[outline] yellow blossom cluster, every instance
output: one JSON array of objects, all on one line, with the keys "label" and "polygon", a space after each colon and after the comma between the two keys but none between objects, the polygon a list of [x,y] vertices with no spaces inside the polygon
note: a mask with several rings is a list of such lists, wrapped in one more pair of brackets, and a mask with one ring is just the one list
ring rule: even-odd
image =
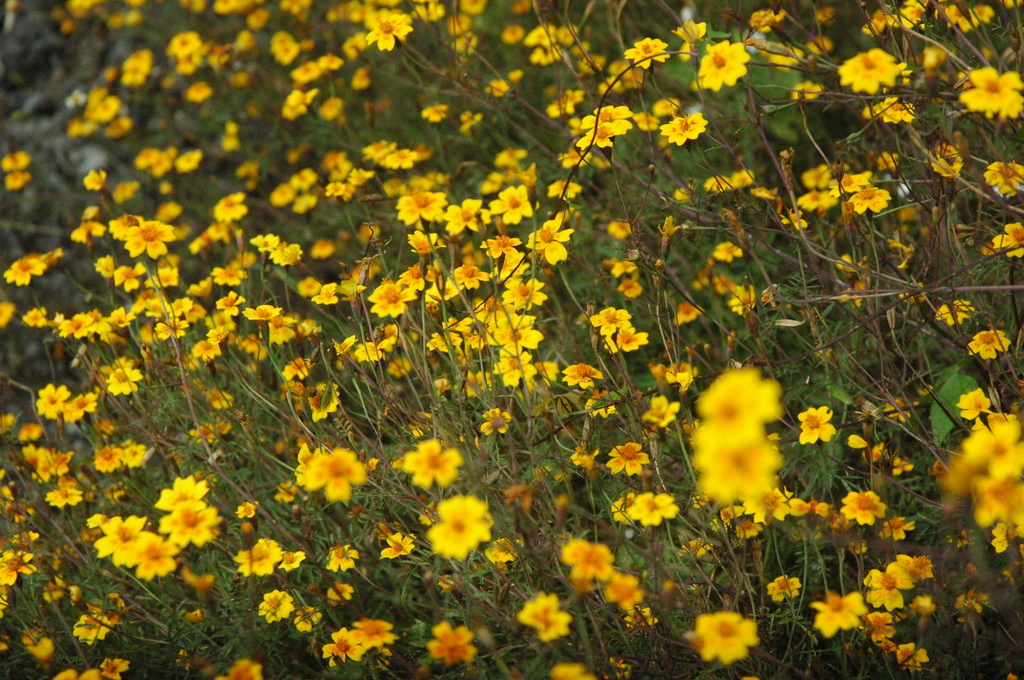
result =
[{"label": "yellow blossom cluster", "polygon": [[[246,0],[65,0],[50,17],[73,46],[116,41],[78,64],[60,63],[50,87],[66,96],[60,131],[76,174],[33,130],[34,99],[12,115],[2,146],[0,345],[0,654],[9,675],[60,680],[184,676],[236,680],[319,676],[613,678],[816,674],[864,677],[923,672],[1012,676],[1024,609],[1018,586],[1024,534],[1020,283],[1024,241],[1019,2],[729,3],[551,5],[523,0],[353,0],[340,3]],[[14,2],[4,31],[24,26]],[[35,86],[14,72],[14,90]]]}]

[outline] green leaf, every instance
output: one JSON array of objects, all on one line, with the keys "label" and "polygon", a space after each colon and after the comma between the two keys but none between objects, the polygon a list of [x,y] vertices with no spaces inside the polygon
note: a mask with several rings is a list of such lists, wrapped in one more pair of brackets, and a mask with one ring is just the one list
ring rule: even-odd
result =
[{"label": "green leaf", "polygon": [[848,406],[853,404],[853,399],[847,391],[841,386],[834,384],[828,384],[826,389],[829,395]]},{"label": "green leaf", "polygon": [[936,391],[936,400],[932,405],[930,414],[931,418],[933,437],[936,443],[943,444],[956,425],[948,416],[943,405],[952,413],[958,413],[956,405],[961,395],[979,388],[978,383],[971,376],[957,372],[949,374]]},{"label": "green leaf", "polygon": [[763,113],[768,114],[775,113],[789,108],[793,108],[797,105],[794,103],[786,103],[782,104],[764,104],[760,106]]}]

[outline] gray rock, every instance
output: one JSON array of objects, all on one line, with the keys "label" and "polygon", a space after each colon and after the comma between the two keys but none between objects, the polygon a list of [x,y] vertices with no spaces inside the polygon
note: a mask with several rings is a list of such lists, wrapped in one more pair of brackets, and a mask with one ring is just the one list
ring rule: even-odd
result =
[{"label": "gray rock", "polygon": [[[66,43],[65,38],[58,33],[53,21],[42,11],[25,11],[14,14],[14,23],[12,28],[4,27],[0,44],[0,90],[6,95],[13,94],[20,89],[49,77],[55,59],[63,49]],[[10,102],[5,102],[8,109],[13,108]]]},{"label": "gray rock", "polygon": [[75,169],[73,174],[78,177],[83,177],[89,172],[93,170],[99,170],[107,168],[110,160],[107,151],[100,146],[93,144],[89,144],[70,149],[67,154],[68,160],[72,163]]}]

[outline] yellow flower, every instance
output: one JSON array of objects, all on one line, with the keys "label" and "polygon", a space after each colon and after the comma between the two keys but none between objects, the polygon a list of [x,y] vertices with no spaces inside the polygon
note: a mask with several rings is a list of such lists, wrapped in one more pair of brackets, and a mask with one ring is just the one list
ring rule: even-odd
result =
[{"label": "yellow flower", "polygon": [[948,179],[952,179],[958,176],[963,166],[963,159],[956,147],[945,143],[941,143],[934,149],[934,154],[935,160],[930,163],[931,168],[937,173],[943,177]]},{"label": "yellow flower", "polygon": [[248,659],[242,659],[235,662],[226,675],[217,676],[214,680],[264,680],[262,672],[263,667],[262,664],[254,662]]},{"label": "yellow flower", "polygon": [[775,602],[781,602],[787,597],[794,598],[799,594],[802,584],[799,578],[782,575],[767,584],[767,592]]},{"label": "yellow flower", "polygon": [[91,170],[85,177],[83,180],[83,185],[87,190],[96,191],[100,191],[105,188],[107,176],[107,172],[102,170]]},{"label": "yellow flower", "polygon": [[782,416],[781,388],[775,381],[762,379],[758,370],[754,368],[729,370],[721,376],[702,394],[697,403],[697,410],[705,423],[712,423],[727,429],[747,429],[760,434],[763,430],[763,424],[777,419]]},{"label": "yellow flower", "polygon": [[174,558],[181,550],[178,546],[151,532],[142,532],[134,543],[132,550],[136,553],[134,560],[137,564],[135,575],[137,579],[149,581],[158,576],[164,576],[172,572],[178,567]]},{"label": "yellow flower", "polygon": [[353,485],[364,484],[367,477],[365,464],[360,461],[354,451],[342,448],[335,448],[331,453],[321,452],[314,455],[306,464],[301,483],[307,491],[315,491],[322,488],[329,503],[340,500],[347,503],[351,498]]},{"label": "yellow flower", "polygon": [[863,52],[847,60],[839,67],[838,71],[841,85],[850,85],[854,92],[863,92],[869,94],[876,94],[882,85],[890,88],[895,84],[896,78],[903,72],[904,65],[897,63],[895,58],[879,48],[873,48],[867,52]]},{"label": "yellow flower", "polygon": [[540,591],[531,599],[525,603],[523,607],[517,614],[517,620],[522,624],[532,627],[538,631],[538,637],[541,642],[547,642],[569,635],[569,625],[573,619],[572,615],[561,610],[557,595]]},{"label": "yellow flower", "polygon": [[[26,575],[36,573],[37,567],[30,563],[34,557],[33,553],[26,552],[21,550],[5,550],[0,557],[0,587],[14,586],[20,573]],[[5,592],[1,587],[0,593]],[[6,601],[2,596],[0,600]]]},{"label": "yellow flower", "polygon": [[416,300],[417,294],[415,290],[385,279],[367,298],[373,305],[370,311],[381,318],[392,317],[396,318],[406,312],[409,302]]},{"label": "yellow flower", "polygon": [[980,614],[986,605],[990,602],[990,596],[986,594],[970,588],[967,592],[958,596],[955,603],[956,608],[964,611],[971,610]]},{"label": "yellow flower", "polygon": [[883,210],[888,206],[891,196],[888,191],[871,186],[861,190],[852,196],[849,201],[852,205],[854,210],[860,215],[869,210],[875,214]]},{"label": "yellow flower", "polygon": [[181,154],[174,162],[175,171],[181,174],[186,174],[195,171],[201,162],[203,157],[203,152],[197,149]]},{"label": "yellow flower", "polygon": [[499,570],[503,568],[505,563],[514,562],[517,558],[515,550],[515,545],[509,539],[499,538],[493,542],[485,551],[485,557],[492,563],[498,565]]},{"label": "yellow flower", "polygon": [[127,518],[113,517],[99,526],[104,535],[94,542],[94,547],[97,551],[97,557],[102,558],[110,555],[115,566],[124,566],[133,567],[138,563],[136,557],[135,544],[142,532],[148,518],[134,515]]},{"label": "yellow flower", "polygon": [[163,534],[167,534],[170,541],[180,547],[185,547],[192,543],[200,548],[217,536],[216,527],[219,523],[220,519],[217,509],[199,500],[187,500],[176,504],[173,511],[160,520],[158,531]]},{"label": "yellow flower", "polygon": [[31,164],[32,160],[30,155],[23,151],[16,151],[5,155],[0,160],[0,169],[7,173],[27,169]]},{"label": "yellow flower", "polygon": [[509,260],[522,255],[516,249],[517,246],[522,245],[522,241],[517,238],[504,235],[499,235],[493,238],[485,240],[482,244],[490,257],[497,260],[503,256]]},{"label": "yellow flower", "polygon": [[125,235],[124,246],[132,257],[139,257],[143,252],[153,259],[157,259],[168,252],[167,243],[175,240],[173,226],[154,220],[144,220],[138,225],[129,227]]},{"label": "yellow flower", "polygon": [[799,414],[798,418],[801,423],[801,431],[799,440],[801,444],[812,444],[818,441],[829,442],[836,433],[836,428],[829,423],[833,414],[828,405],[816,408],[811,408]]},{"label": "yellow flower", "polygon": [[179,477],[175,479],[170,489],[162,489],[157,502],[153,507],[166,512],[172,512],[178,505],[192,501],[201,501],[209,492],[210,488],[207,481],[198,478],[193,474],[186,477]]},{"label": "yellow flower", "polygon": [[248,319],[256,322],[269,321],[281,315],[283,309],[269,305],[259,305],[258,307],[245,309],[242,314]]},{"label": "yellow flower", "polygon": [[460,134],[467,136],[471,135],[472,130],[484,117],[482,113],[474,113],[470,111],[465,111],[460,114]]},{"label": "yellow flower", "polygon": [[549,298],[542,290],[546,284],[535,279],[512,279],[507,281],[505,290],[502,296],[502,302],[510,306],[516,311],[530,308],[544,303]]},{"label": "yellow flower", "polygon": [[438,522],[428,530],[427,537],[431,542],[434,552],[444,557],[462,560],[467,559],[469,553],[483,542],[491,540],[491,528],[493,521],[489,512],[487,503],[471,495],[467,496],[456,495],[437,504]]},{"label": "yellow flower", "polygon": [[790,502],[792,494],[784,489],[776,487],[762,492],[746,495],[743,499],[743,506],[746,513],[753,516],[753,520],[758,523],[767,523],[770,519],[783,520],[793,511]]},{"label": "yellow flower", "polygon": [[306,555],[303,551],[292,551],[288,552],[284,552],[281,560],[278,566],[284,571],[292,571],[298,568],[305,559]]},{"label": "yellow flower", "polygon": [[371,22],[372,30],[367,34],[365,39],[367,45],[375,44],[380,51],[390,51],[394,49],[397,40],[403,42],[413,30],[411,25],[412,17],[400,11],[381,10]]},{"label": "yellow flower", "polygon": [[708,47],[705,56],[701,59],[698,77],[698,81],[701,88],[718,92],[724,86],[734,86],[739,78],[747,74],[746,64],[750,61],[750,57],[743,42],[732,43],[727,41],[723,41]]},{"label": "yellow flower", "polygon": [[73,395],[65,385],[56,386],[51,383],[39,390],[36,405],[36,409],[39,415],[44,418],[55,420],[62,414],[66,403]]},{"label": "yellow flower", "polygon": [[266,619],[268,623],[271,623],[285,619],[295,610],[294,601],[291,595],[283,591],[275,590],[264,594],[262,602],[259,606],[258,613]]},{"label": "yellow flower", "polygon": [[972,392],[961,395],[955,407],[962,410],[960,412],[961,417],[971,420],[979,417],[981,413],[990,413],[991,402],[980,387]]},{"label": "yellow flower", "polygon": [[972,303],[968,300],[956,299],[951,306],[946,304],[941,305],[936,312],[936,320],[944,322],[949,326],[954,326],[962,323],[970,318],[975,309]]},{"label": "yellow flower", "polygon": [[645,595],[644,591],[640,586],[640,580],[634,575],[621,572],[615,572],[602,588],[606,601],[615,603],[621,610],[629,612],[642,602]]},{"label": "yellow flower", "polygon": [[561,562],[571,567],[570,579],[575,582],[582,582],[588,584],[593,580],[607,581],[614,573],[614,555],[608,546],[598,543],[591,543],[583,539],[572,539],[561,548],[560,557]]},{"label": "yellow flower", "polygon": [[633,44],[632,48],[627,49],[624,54],[625,58],[633,61],[634,65],[646,70],[655,62],[663,63],[668,60],[669,55],[664,52],[669,45],[659,39],[645,38]]},{"label": "yellow flower", "polygon": [[456,284],[466,290],[474,290],[480,287],[481,282],[489,281],[492,278],[490,274],[481,270],[473,264],[465,264],[453,270],[453,276]]},{"label": "yellow flower", "polygon": [[561,228],[565,215],[564,211],[552,219],[544,222],[540,229],[530,234],[526,245],[542,256],[549,265],[553,265],[568,258],[568,251],[563,244],[568,242],[575,230]]},{"label": "yellow flower", "polygon": [[671,519],[677,516],[679,509],[672,495],[665,493],[658,493],[646,492],[636,496],[626,511],[627,516],[634,521],[638,521],[644,526],[658,526],[666,519]]},{"label": "yellow flower", "polygon": [[422,109],[421,113],[421,117],[432,123],[440,123],[447,117],[449,106],[445,104],[433,104]]},{"label": "yellow flower", "polygon": [[308,91],[292,90],[286,98],[282,106],[282,117],[288,120],[294,120],[307,113],[312,102],[319,93],[319,89],[314,88]]},{"label": "yellow flower", "polygon": [[863,620],[865,632],[869,633],[871,640],[877,644],[892,637],[895,633],[895,629],[892,624],[893,622],[893,615],[887,612],[870,612],[863,617]]},{"label": "yellow flower", "polygon": [[707,32],[707,26],[706,22],[697,23],[691,20],[687,20],[680,26],[672,30],[672,34],[680,38],[684,41],[683,49],[688,51],[690,43],[694,43],[704,39]]},{"label": "yellow flower", "polygon": [[347,601],[351,600],[354,593],[354,587],[344,583],[336,582],[328,589],[327,596],[328,602],[333,605],[338,605],[343,600]]},{"label": "yellow flower", "polygon": [[725,241],[717,244],[711,256],[716,260],[724,262],[732,262],[734,259],[743,257],[743,250],[733,243],[729,241]]},{"label": "yellow flower", "polygon": [[213,209],[214,218],[219,222],[226,223],[232,223],[238,221],[248,213],[248,207],[244,204],[245,194],[241,192],[237,192],[221,198]]},{"label": "yellow flower", "polygon": [[282,560],[284,552],[275,540],[262,538],[258,540],[251,549],[239,551],[233,559],[238,565],[238,572],[243,576],[266,576],[273,573],[277,564]]},{"label": "yellow flower", "polygon": [[355,560],[360,557],[359,552],[351,547],[348,543],[344,545],[335,547],[330,550],[327,568],[332,571],[347,571],[355,566]]},{"label": "yellow flower", "polygon": [[769,490],[775,486],[775,478],[782,465],[782,457],[776,448],[756,429],[738,429],[708,422],[701,425],[694,438],[695,452],[692,462],[699,474],[699,487],[704,494],[720,503],[730,503],[742,497],[751,497],[760,492]]},{"label": "yellow flower", "polygon": [[615,120],[608,122],[600,122],[594,127],[587,130],[585,135],[576,142],[576,147],[584,153],[588,152],[592,146],[596,146],[599,148],[609,148],[613,146],[613,141],[615,137],[625,134],[628,130],[632,128],[632,123],[626,120]]},{"label": "yellow flower", "polygon": [[1007,351],[1010,345],[1010,341],[1002,330],[989,329],[976,334],[968,345],[971,355],[978,355],[984,359],[995,359],[998,353]]},{"label": "yellow flower", "polygon": [[706,129],[708,122],[702,113],[698,112],[690,115],[676,117],[669,123],[660,126],[662,136],[667,138],[669,143],[681,146],[688,140],[696,140]]},{"label": "yellow flower", "polygon": [[432,659],[441,660],[448,666],[461,662],[471,662],[476,657],[478,649],[472,644],[474,633],[464,625],[460,625],[454,628],[446,620],[431,627],[432,638],[426,645],[428,653]]},{"label": "yellow flower", "polygon": [[630,323],[631,315],[628,311],[609,307],[590,317],[591,325],[598,328],[602,336],[608,336],[613,335],[619,330],[627,329],[632,327]]},{"label": "yellow flower", "polygon": [[934,613],[937,608],[931,596],[923,595],[919,595],[911,602],[910,607],[916,614],[922,617],[927,617]]},{"label": "yellow flower", "polygon": [[660,395],[652,398],[649,410],[644,413],[641,417],[642,421],[649,423],[654,427],[661,428],[666,428],[677,419],[677,415],[681,407],[680,402],[670,402],[667,397]]},{"label": "yellow flower", "polygon": [[207,83],[203,81],[199,81],[190,85],[185,92],[185,99],[192,103],[201,104],[214,95],[214,89]]},{"label": "yellow flower", "polygon": [[315,624],[319,623],[322,618],[322,613],[312,606],[306,606],[298,609],[295,613],[293,623],[299,632],[310,632]]},{"label": "yellow flower", "polygon": [[604,377],[602,373],[593,367],[587,364],[582,363],[580,364],[570,365],[563,370],[563,381],[571,387],[578,386],[582,389],[590,388],[594,386],[594,380],[602,380]]},{"label": "yellow flower", "polygon": [[273,35],[270,41],[270,50],[276,61],[286,66],[290,65],[299,54],[301,50],[301,46],[291,35],[284,31],[279,31]]},{"label": "yellow flower", "polygon": [[[550,680],[597,680],[598,677],[588,672],[586,666],[581,663],[571,663],[561,662],[556,664],[550,669],[549,676]],[[621,673],[617,673],[617,677],[628,677]],[[614,662],[614,659],[609,660]]]},{"label": "yellow flower", "polygon": [[111,680],[121,680],[121,673],[127,671],[130,667],[130,661],[119,658],[105,658],[100,665],[99,670],[102,677]]},{"label": "yellow flower", "polygon": [[861,492],[851,491],[843,499],[844,504],[841,510],[842,514],[849,519],[855,521],[860,525],[874,525],[876,518],[882,518],[886,515],[887,506],[874,491]]},{"label": "yellow flower", "polygon": [[1019,190],[1024,188],[1024,166],[1018,163],[997,161],[988,165],[984,174],[984,178],[987,183],[995,188],[1001,193],[1008,196],[1012,196]]},{"label": "yellow flower", "polygon": [[354,661],[360,661],[368,649],[359,642],[359,637],[355,631],[350,631],[346,628],[342,628],[331,635],[332,643],[325,644],[322,649],[323,658],[329,659],[329,665],[334,668],[338,660],[344,662],[350,659]]},{"label": "yellow flower", "polygon": [[703,614],[698,616],[695,625],[695,638],[693,643],[704,661],[719,661],[726,666],[749,656],[749,648],[760,644],[756,622],[745,618],[741,614],[734,612],[717,612],[712,614]]},{"label": "yellow flower", "polygon": [[53,507],[60,509],[69,506],[73,506],[82,502],[84,496],[82,490],[75,486],[62,486],[55,490],[48,492],[45,497],[48,504]]},{"label": "yellow flower", "polygon": [[16,170],[6,175],[4,179],[5,187],[8,191],[14,192],[19,191],[22,189],[31,181],[32,177],[31,173],[21,170]]},{"label": "yellow flower", "polygon": [[813,627],[822,633],[824,637],[831,638],[840,630],[848,630],[860,627],[860,617],[868,613],[868,610],[864,603],[862,593],[855,591],[845,596],[828,590],[825,601],[812,602],[810,606],[818,612],[815,616]]},{"label": "yellow flower", "polygon": [[494,408],[487,411],[484,415],[484,421],[479,428],[482,434],[490,436],[495,432],[505,434],[508,430],[512,415],[498,408]]},{"label": "yellow flower", "polygon": [[523,184],[504,188],[499,194],[498,198],[490,202],[489,209],[492,216],[501,216],[504,222],[511,225],[519,224],[523,219],[533,216],[533,207],[529,199],[527,188]]},{"label": "yellow flower", "polygon": [[924,648],[917,648],[915,643],[911,642],[899,645],[896,649],[896,660],[900,667],[910,672],[918,672],[922,670],[922,664],[930,661],[927,652]]},{"label": "yellow flower", "polygon": [[903,608],[904,604],[903,596],[900,590],[911,589],[914,585],[906,570],[896,562],[889,564],[884,572],[873,568],[864,579],[864,583],[869,589],[866,599],[868,603],[877,608],[885,607],[887,611]]},{"label": "yellow flower", "polygon": [[890,538],[893,540],[902,540],[906,538],[906,532],[914,530],[917,524],[913,521],[907,521],[905,517],[901,516],[895,516],[884,520],[882,528],[878,535],[882,538]]},{"label": "yellow flower", "polygon": [[112,631],[120,618],[112,612],[105,612],[101,609],[93,605],[88,605],[89,612],[81,615],[75,624],[72,631],[73,635],[86,645],[91,645],[100,640],[104,640],[108,633]]},{"label": "yellow flower", "polygon": [[650,459],[647,453],[643,452],[639,443],[630,442],[626,444],[614,447],[609,453],[610,459],[608,463],[609,470],[614,474],[625,472],[627,476],[640,474],[643,470],[643,466],[650,463]]},{"label": "yellow flower", "polygon": [[396,532],[387,536],[387,541],[388,547],[383,549],[380,556],[385,559],[394,559],[411,553],[414,547],[414,542],[412,537]]},{"label": "yellow flower", "polygon": [[987,469],[989,476],[999,480],[1013,480],[1018,478],[1024,470],[1024,443],[1020,442],[1021,424],[1017,421],[994,421],[990,418],[989,426],[976,429],[961,444],[963,455],[961,460],[968,468]]},{"label": "yellow flower", "polygon": [[446,221],[446,231],[452,235],[457,235],[468,229],[475,232],[479,231],[481,225],[490,220],[490,212],[482,209],[483,201],[479,199],[464,199],[460,205],[448,205],[442,218]]},{"label": "yellow flower", "polygon": [[916,114],[914,108],[911,104],[896,97],[888,97],[879,103],[866,106],[862,111],[862,117],[868,120],[876,116],[880,117],[883,122],[895,124],[900,123],[910,123],[916,120]]},{"label": "yellow flower", "polygon": [[42,636],[38,630],[33,632],[27,632],[22,636],[21,640],[27,651],[30,654],[38,661],[43,664],[48,664],[55,651],[55,646],[52,638]]},{"label": "yellow flower", "polygon": [[367,648],[381,648],[396,641],[398,637],[392,632],[394,625],[386,620],[363,618],[354,622],[352,638]]},{"label": "yellow flower", "polygon": [[793,90],[790,94],[790,98],[794,100],[804,100],[809,101],[817,99],[824,90],[823,86],[812,81],[802,81],[793,86]]},{"label": "yellow flower", "polygon": [[994,117],[1016,119],[1024,109],[1024,98],[1021,94],[1024,84],[1019,74],[1013,71],[1009,71],[1001,75],[991,66],[970,71],[968,75],[972,87],[961,93],[959,99],[970,111],[982,113],[988,118]]},{"label": "yellow flower", "polygon": [[1004,226],[1004,233],[996,236],[991,243],[994,250],[1006,250],[1007,257],[1019,258],[1024,256],[1024,224],[1019,223],[1009,223]]},{"label": "yellow flower", "polygon": [[445,247],[438,234],[434,233],[427,233],[421,230],[417,230],[408,236],[408,242],[414,252],[424,259],[428,258],[436,251]]},{"label": "yellow flower", "polygon": [[429,221],[438,221],[444,218],[448,199],[444,193],[418,190],[408,195],[403,196],[397,201],[396,208],[398,212],[397,218],[407,226],[414,226],[422,220]]},{"label": "yellow flower", "polygon": [[443,448],[441,442],[435,439],[430,439],[417,444],[416,450],[407,452],[404,457],[402,469],[413,475],[412,482],[424,488],[429,489],[435,484],[446,489],[458,476],[459,467],[463,464],[463,457],[456,448]]},{"label": "yellow flower", "polygon": [[761,32],[769,32],[775,27],[779,25],[787,16],[787,12],[783,10],[777,12],[770,9],[754,11],[747,23],[750,27]]},{"label": "yellow flower", "polygon": [[6,281],[17,286],[26,286],[30,284],[33,276],[40,276],[46,272],[48,268],[44,257],[34,253],[21,257],[9,266],[4,275]]}]

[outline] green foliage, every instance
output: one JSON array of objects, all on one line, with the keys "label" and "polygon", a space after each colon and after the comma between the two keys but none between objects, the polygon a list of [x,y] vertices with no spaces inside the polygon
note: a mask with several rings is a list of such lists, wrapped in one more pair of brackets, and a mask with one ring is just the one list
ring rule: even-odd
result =
[{"label": "green foliage", "polygon": [[947,441],[957,424],[956,416],[959,409],[956,405],[962,395],[978,389],[978,384],[972,376],[962,373],[956,367],[952,367],[941,375],[937,381],[938,388],[935,393],[930,412],[931,424],[933,436],[936,443],[943,444]]},{"label": "green foliage", "polygon": [[[17,126],[37,114],[15,111],[5,132],[0,214],[18,224],[3,260],[0,443],[0,667],[11,677],[265,679],[355,677],[643,678],[647,677],[997,678],[1020,672],[1024,446],[1020,436],[1020,264],[1024,251],[1022,219],[1020,5],[941,2],[892,5],[714,2],[681,8],[660,3],[398,2],[68,0],[51,18],[70,45],[63,64],[92,70],[54,83],[68,109],[44,124],[67,131],[59,141]],[[107,159],[62,175],[62,147]]]}]

